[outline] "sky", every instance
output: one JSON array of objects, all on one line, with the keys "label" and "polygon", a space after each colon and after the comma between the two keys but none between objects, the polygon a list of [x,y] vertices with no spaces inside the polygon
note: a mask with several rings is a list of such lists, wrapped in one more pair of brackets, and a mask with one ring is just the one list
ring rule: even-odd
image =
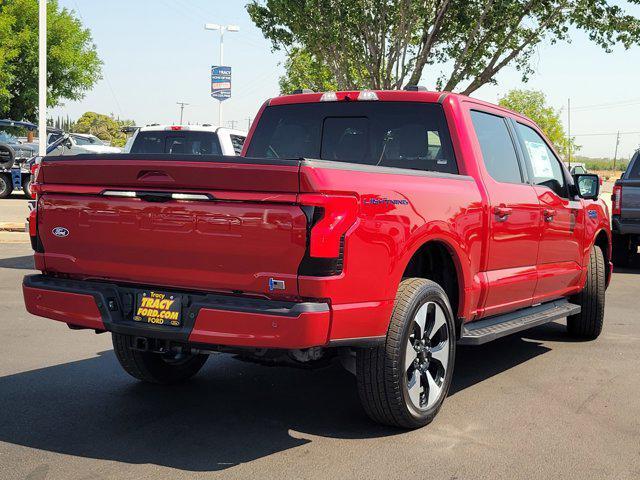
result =
[{"label": "sky", "polygon": [[[232,98],[223,104],[224,123],[235,120],[235,127],[245,129],[265,99],[279,95],[278,79],[283,73],[284,53],[272,52],[271,45],[253,24],[245,10],[246,0],[58,0],[61,6],[74,10],[91,32],[103,65],[103,78],[80,102],[70,102],[50,110],[49,116],[68,115],[74,120],[86,111],[112,114],[123,119],[132,119],[139,125],[154,123],[178,123],[180,110],[176,102],[186,102],[184,122],[217,124],[219,103],[210,97],[210,67],[219,62],[219,32],[204,30],[204,23],[236,24],[241,28],[238,33],[226,33],[224,39],[224,60],[233,70]],[[621,132],[617,158],[628,158],[640,144],[640,87],[640,46],[627,50],[620,47],[608,53],[589,41],[584,32],[572,32],[572,43],[542,43],[533,59],[535,74],[524,84],[515,68],[506,67],[497,77],[498,84],[481,87],[473,96],[493,103],[513,88],[535,89],[544,91],[550,104],[561,111],[563,121],[567,127],[567,100],[571,100],[571,133],[582,148],[578,153],[590,157],[613,157],[616,145],[616,132]],[[434,88],[427,71],[421,84]],[[633,7],[628,12],[640,17],[640,7]]]}]

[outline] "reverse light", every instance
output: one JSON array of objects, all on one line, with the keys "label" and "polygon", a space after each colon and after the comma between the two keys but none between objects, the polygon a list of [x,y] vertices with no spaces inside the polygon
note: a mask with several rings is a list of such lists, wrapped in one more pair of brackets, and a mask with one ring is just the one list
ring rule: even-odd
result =
[{"label": "reverse light", "polygon": [[358,204],[356,197],[344,195],[301,194],[299,198],[301,205],[319,207],[323,212],[322,217],[313,224],[310,232],[309,245],[309,256],[319,258],[338,258],[341,253],[341,245],[342,237],[357,220]]},{"label": "reverse light", "polygon": [[368,90],[364,90],[359,92],[357,99],[359,101],[375,101],[379,100],[378,96],[377,95],[374,91]]},{"label": "reverse light", "polygon": [[123,191],[111,190],[107,190],[101,193],[105,196],[118,197],[123,197],[132,198],[136,197],[136,192],[134,191]]},{"label": "reverse light", "polygon": [[337,101],[338,99],[336,92],[326,92],[324,93],[323,93],[320,99],[320,101],[324,102],[331,101]]},{"label": "reverse light", "polygon": [[622,191],[622,185],[614,185],[611,197],[612,203],[612,215],[621,215]]}]

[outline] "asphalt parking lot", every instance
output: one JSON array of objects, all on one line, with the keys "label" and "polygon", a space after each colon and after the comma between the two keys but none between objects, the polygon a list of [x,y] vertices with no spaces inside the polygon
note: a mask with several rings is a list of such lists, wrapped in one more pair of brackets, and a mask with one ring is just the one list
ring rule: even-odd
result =
[{"label": "asphalt parking lot", "polygon": [[24,309],[20,287],[21,277],[33,270],[26,234],[0,232],[0,459],[0,479],[43,479],[197,478],[328,478],[549,479],[639,479],[640,471],[640,267],[615,273],[607,297],[605,327],[602,336],[595,342],[576,342],[566,337],[562,323],[553,323],[479,347],[459,348],[452,390],[440,414],[429,427],[409,432],[379,427],[369,421],[359,406],[353,377],[337,365],[314,371],[261,366],[222,355],[210,358],[202,372],[189,384],[166,388],[137,383],[122,372],[113,354],[109,335],[69,330],[64,324],[31,316]]}]

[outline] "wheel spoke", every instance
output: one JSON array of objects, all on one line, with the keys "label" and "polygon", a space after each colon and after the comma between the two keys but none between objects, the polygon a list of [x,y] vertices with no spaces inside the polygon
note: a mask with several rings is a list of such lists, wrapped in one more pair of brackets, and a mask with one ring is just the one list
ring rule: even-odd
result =
[{"label": "wheel spoke", "polygon": [[447,340],[446,340],[440,344],[436,347],[431,350],[431,355],[433,359],[440,363],[445,371],[446,372],[447,367],[448,363],[449,353],[449,344]]},{"label": "wheel spoke", "polygon": [[417,353],[413,345],[409,339],[406,346],[405,359],[404,368],[405,366],[405,371],[406,371],[411,367],[414,361],[417,357]]},{"label": "wheel spoke", "polygon": [[429,333],[429,339],[432,339],[435,334],[446,324],[446,318],[443,310],[436,304],[435,307],[434,323]]},{"label": "wheel spoke", "polygon": [[425,375],[428,386],[427,399],[427,403],[426,407],[428,408],[432,406],[438,398],[441,388],[441,387],[437,385],[430,372],[426,370]]},{"label": "wheel spoke", "polygon": [[419,329],[419,334],[416,339],[422,339],[425,334],[425,327],[427,316],[428,306],[428,302],[420,307],[416,314],[414,318],[414,322],[418,325]]},{"label": "wheel spoke", "polygon": [[420,395],[423,390],[421,383],[420,377],[421,375],[419,369],[414,369],[412,375],[409,379],[407,387],[410,399],[415,406],[419,408],[420,406]]}]

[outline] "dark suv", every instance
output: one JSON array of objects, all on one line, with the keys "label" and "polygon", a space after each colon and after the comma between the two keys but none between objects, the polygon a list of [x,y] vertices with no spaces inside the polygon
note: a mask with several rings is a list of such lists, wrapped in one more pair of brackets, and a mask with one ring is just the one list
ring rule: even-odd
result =
[{"label": "dark suv", "polygon": [[638,247],[640,243],[640,150],[635,152],[626,170],[620,179],[616,181],[613,189],[612,204],[613,261],[615,265],[626,266],[638,255]]}]

